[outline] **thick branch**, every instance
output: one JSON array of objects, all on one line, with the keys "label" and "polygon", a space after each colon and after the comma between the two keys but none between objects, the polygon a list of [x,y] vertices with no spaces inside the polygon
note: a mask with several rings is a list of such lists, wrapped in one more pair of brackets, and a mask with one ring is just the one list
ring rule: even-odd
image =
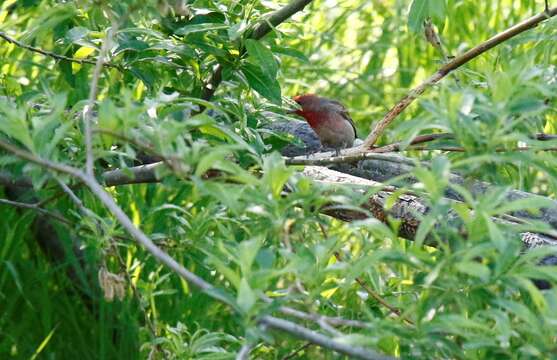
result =
[{"label": "thick branch", "polygon": [[507,40],[519,34],[537,26],[540,23],[551,17],[557,15],[557,7],[532,17],[500,33],[462,54],[443,66],[429,78],[413,89],[403,98],[377,123],[372,131],[365,140],[362,146],[363,150],[372,148],[387,126],[417,98],[427,89],[438,82],[451,72],[487,51]]},{"label": "thick branch", "polygon": [[[392,217],[401,221],[398,235],[409,240],[415,239],[420,223],[421,217],[427,214],[429,209],[426,203],[417,196],[405,194],[399,196],[395,203],[387,209],[386,204],[392,193],[385,191],[378,191],[367,199],[361,206],[372,214],[379,221],[387,223],[388,217]],[[343,173],[323,167],[309,166],[304,169],[303,174],[316,181],[327,184],[346,185],[358,185],[357,191],[359,195],[363,195],[370,190],[376,189],[383,184]],[[531,248],[546,245],[557,246],[557,240],[549,236],[528,232],[520,234],[521,239],[527,248]],[[323,209],[325,213],[345,221],[361,220],[368,217],[365,213],[331,207]],[[449,213],[443,221],[457,229],[463,224],[455,213]],[[510,221],[493,220],[499,223],[510,223]],[[436,244],[430,239],[429,246]]]}]

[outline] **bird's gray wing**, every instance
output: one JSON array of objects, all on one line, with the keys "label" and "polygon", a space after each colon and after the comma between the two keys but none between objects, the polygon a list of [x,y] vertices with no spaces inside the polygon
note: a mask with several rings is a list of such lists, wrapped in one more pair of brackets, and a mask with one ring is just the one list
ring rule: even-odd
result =
[{"label": "bird's gray wing", "polygon": [[344,107],[344,105],[339,102],[335,100],[329,100],[330,103],[341,115],[344,118],[350,123],[353,128],[355,136],[356,139],[358,137],[357,132],[354,121],[352,119],[349,114],[348,110]]}]

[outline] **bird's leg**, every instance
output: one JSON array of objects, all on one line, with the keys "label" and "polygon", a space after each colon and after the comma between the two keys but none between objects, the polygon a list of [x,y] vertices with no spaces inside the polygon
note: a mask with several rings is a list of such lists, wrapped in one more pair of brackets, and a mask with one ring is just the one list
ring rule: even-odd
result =
[{"label": "bird's leg", "polygon": [[545,13],[549,16],[550,13],[549,8],[549,0],[545,0]]},{"label": "bird's leg", "polygon": [[335,156],[340,156],[341,154],[341,149],[339,148],[335,148]]}]

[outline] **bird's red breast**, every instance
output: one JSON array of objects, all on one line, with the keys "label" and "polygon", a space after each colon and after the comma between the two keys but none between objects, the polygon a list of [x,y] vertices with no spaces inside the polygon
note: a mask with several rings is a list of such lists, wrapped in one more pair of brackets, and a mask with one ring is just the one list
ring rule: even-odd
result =
[{"label": "bird's red breast", "polygon": [[296,114],[303,117],[308,123],[314,129],[320,126],[323,121],[325,121],[326,116],[327,115],[322,113],[318,112],[303,110],[303,109],[296,110]]}]

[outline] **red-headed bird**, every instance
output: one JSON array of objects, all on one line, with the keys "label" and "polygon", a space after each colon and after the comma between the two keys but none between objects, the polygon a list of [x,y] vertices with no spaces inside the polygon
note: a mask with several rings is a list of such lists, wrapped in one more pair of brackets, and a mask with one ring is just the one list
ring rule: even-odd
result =
[{"label": "red-headed bird", "polygon": [[339,102],[312,94],[294,96],[293,100],[300,105],[301,109],[296,110],[293,112],[304,118],[319,137],[322,146],[332,148],[339,154],[341,149],[352,147],[357,135],[355,126],[345,107]]}]

